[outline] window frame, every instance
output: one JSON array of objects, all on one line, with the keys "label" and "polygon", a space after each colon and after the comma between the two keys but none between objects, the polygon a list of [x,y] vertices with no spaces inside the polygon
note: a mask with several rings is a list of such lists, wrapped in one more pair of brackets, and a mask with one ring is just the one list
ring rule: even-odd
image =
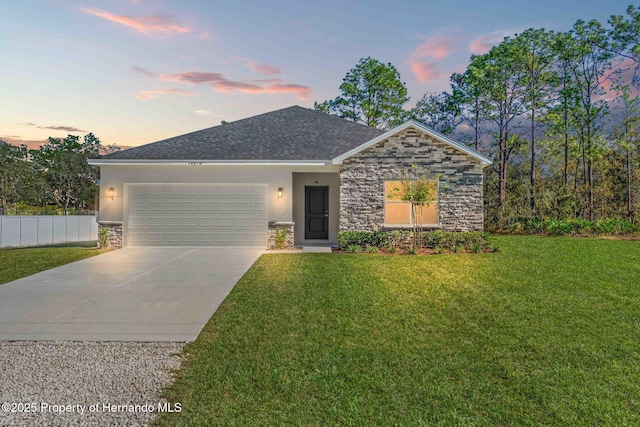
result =
[{"label": "window frame", "polygon": [[[384,182],[384,227],[401,228],[411,228],[415,226],[413,207],[411,202],[403,201],[395,201],[389,200],[387,192],[387,182],[402,182],[402,179],[386,179]],[[410,223],[404,224],[391,223],[387,222],[387,203],[398,204],[408,204],[409,206]],[[429,181],[435,183],[436,189],[435,208],[436,206],[436,223],[423,223],[422,227],[436,226],[440,226],[440,184],[439,180]],[[418,181],[414,179],[408,181],[413,182]]]}]

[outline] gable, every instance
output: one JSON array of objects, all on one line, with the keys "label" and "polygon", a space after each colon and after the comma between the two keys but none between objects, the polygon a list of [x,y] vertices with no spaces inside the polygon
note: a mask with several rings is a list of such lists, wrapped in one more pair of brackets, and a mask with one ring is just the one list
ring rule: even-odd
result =
[{"label": "gable", "polygon": [[331,161],[335,164],[341,164],[346,160],[390,139],[411,130],[415,131],[425,136],[427,140],[431,140],[434,142],[433,146],[445,147],[445,150],[441,149],[438,151],[453,151],[476,160],[484,167],[492,163],[491,159],[470,148],[463,144],[453,140],[415,121],[409,121],[401,125],[360,145],[349,151],[336,157]]}]

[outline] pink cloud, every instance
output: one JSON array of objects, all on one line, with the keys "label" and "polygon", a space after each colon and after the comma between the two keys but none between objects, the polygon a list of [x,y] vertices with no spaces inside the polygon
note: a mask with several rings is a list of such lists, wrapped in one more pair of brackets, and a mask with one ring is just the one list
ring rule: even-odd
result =
[{"label": "pink cloud", "polygon": [[272,65],[264,64],[259,64],[252,61],[248,62],[248,67],[253,70],[262,74],[269,75],[274,75],[282,73],[280,67]]},{"label": "pink cloud", "polygon": [[161,80],[188,84],[201,85],[205,84],[210,86],[215,90],[219,92],[224,92],[237,91],[243,93],[265,93],[269,94],[282,93],[293,93],[300,99],[307,99],[311,92],[311,88],[304,85],[287,83],[283,83],[281,79],[268,79],[249,81],[238,81],[227,79],[221,73],[207,72],[188,72],[176,74],[159,74],[148,71],[138,67],[133,67],[135,71],[147,77],[157,78]]},{"label": "pink cloud", "polygon": [[439,78],[442,74],[435,70],[436,65],[431,63],[421,62],[414,62],[411,64],[411,68],[418,81],[422,83],[428,83],[433,81]]},{"label": "pink cloud", "polygon": [[155,97],[157,95],[169,95],[190,96],[194,96],[195,94],[191,92],[180,89],[175,88],[173,89],[169,89],[147,90],[142,90],[135,95],[136,98],[143,99],[147,99]]},{"label": "pink cloud", "polygon": [[504,32],[495,32],[493,33],[487,34],[479,37],[472,41],[469,46],[469,52],[473,54],[480,55],[489,52],[491,48],[501,43],[508,34]]},{"label": "pink cloud", "polygon": [[429,57],[437,59],[443,59],[450,55],[453,52],[459,48],[456,45],[460,37],[454,36],[434,36],[426,40],[415,49],[412,57],[419,58]]},{"label": "pink cloud", "polygon": [[192,29],[174,22],[168,16],[150,16],[132,17],[120,15],[116,15],[105,11],[87,8],[80,8],[81,11],[87,14],[99,17],[107,20],[133,29],[143,34],[164,37],[172,35],[190,33]]}]

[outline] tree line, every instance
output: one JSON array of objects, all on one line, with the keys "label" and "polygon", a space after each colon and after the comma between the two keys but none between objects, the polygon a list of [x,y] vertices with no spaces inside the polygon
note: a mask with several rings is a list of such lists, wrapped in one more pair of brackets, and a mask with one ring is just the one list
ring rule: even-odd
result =
[{"label": "tree line", "polygon": [[88,165],[87,159],[119,149],[116,145],[103,146],[99,138],[90,133],[82,137],[70,135],[63,139],[50,137],[46,143],[36,150],[30,150],[24,145],[16,146],[0,140],[0,214],[5,214],[22,206],[31,209],[38,207],[45,209],[53,206],[65,215],[72,211],[79,212],[92,208],[98,191],[97,183],[99,176],[98,167]]},{"label": "tree line", "polygon": [[528,218],[551,219],[582,218],[586,219],[621,218],[636,222],[640,201],[640,119],[638,91],[640,86],[640,8],[629,6],[625,15],[612,15],[605,25],[596,20],[578,21],[565,33],[531,28],[504,40],[484,55],[472,55],[465,71],[450,76],[451,89],[445,92],[424,94],[411,109],[402,108],[409,100],[406,87],[395,67],[372,58],[364,58],[345,76],[337,98],[315,104],[315,109],[385,130],[410,119],[420,121],[437,131],[461,141],[495,160],[485,171],[485,211],[489,229],[504,228]]}]

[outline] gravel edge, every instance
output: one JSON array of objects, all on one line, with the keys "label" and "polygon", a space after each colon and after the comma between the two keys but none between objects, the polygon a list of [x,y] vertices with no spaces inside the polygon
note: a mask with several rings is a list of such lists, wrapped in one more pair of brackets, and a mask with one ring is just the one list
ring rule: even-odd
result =
[{"label": "gravel edge", "polygon": [[173,381],[173,374],[180,366],[184,358],[182,351],[186,343],[151,342],[50,342],[17,341],[13,342],[0,342],[0,426],[53,426],[57,425],[74,426],[138,426],[151,424],[161,411],[177,410],[160,397],[161,391]]}]

